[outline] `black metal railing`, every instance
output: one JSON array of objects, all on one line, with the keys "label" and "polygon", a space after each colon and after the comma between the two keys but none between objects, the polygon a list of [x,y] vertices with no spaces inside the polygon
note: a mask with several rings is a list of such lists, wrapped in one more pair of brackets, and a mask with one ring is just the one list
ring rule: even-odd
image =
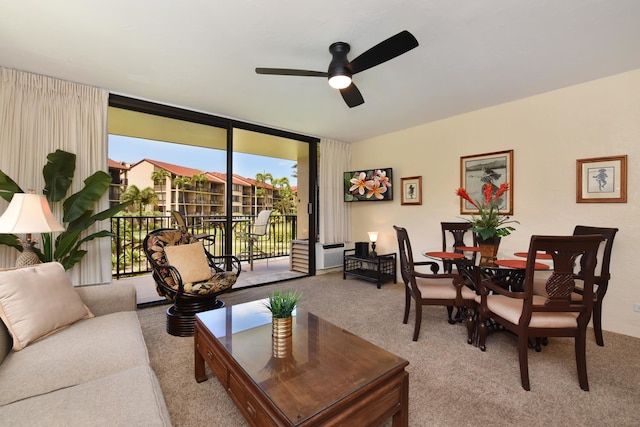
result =
[{"label": "black metal railing", "polygon": [[[170,216],[118,216],[111,219],[112,242],[112,261],[113,269],[112,274],[114,278],[142,274],[150,272],[146,257],[142,247],[144,239],[149,232],[161,228],[174,228],[175,224]],[[297,233],[297,217],[293,215],[276,215],[271,216],[268,236],[256,241],[257,250],[253,251],[254,260],[259,259],[280,257],[289,255],[290,247],[290,241],[296,239]],[[190,215],[185,218],[189,232],[195,236],[199,237],[209,252],[215,255],[224,255],[226,245],[225,218],[219,216],[197,215]],[[243,233],[247,231],[255,219],[252,215],[233,216],[232,223],[232,254],[236,256],[242,261],[248,261],[249,255],[247,240],[243,238]]]}]

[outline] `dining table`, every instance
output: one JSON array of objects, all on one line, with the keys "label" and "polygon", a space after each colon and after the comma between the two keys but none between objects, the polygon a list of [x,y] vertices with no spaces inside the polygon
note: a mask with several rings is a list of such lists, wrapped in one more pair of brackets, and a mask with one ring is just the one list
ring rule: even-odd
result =
[{"label": "dining table", "polygon": [[[522,286],[524,279],[527,262],[528,252],[516,252],[511,256],[499,252],[496,259],[487,261],[478,259],[473,263],[473,253],[479,251],[478,247],[457,246],[452,248],[447,248],[443,250],[430,250],[423,252],[424,256],[435,260],[451,262],[456,265],[458,271],[473,289],[477,290],[480,281],[490,279],[501,286],[513,291],[522,291]],[[551,266],[545,262],[534,261],[535,270],[548,270]],[[538,253],[535,260],[545,261],[551,259],[550,254]]]},{"label": "dining table", "polygon": [[[489,262],[479,260],[474,261],[473,253],[480,250],[476,247],[465,247],[460,246],[453,248],[446,248],[446,250],[429,250],[422,253],[425,257],[435,260],[450,262],[456,265],[457,271],[465,280],[465,284],[478,293],[480,281],[489,280],[498,285],[513,292],[522,292],[527,264],[528,252],[520,251],[514,252],[512,256],[499,252],[496,259]],[[544,253],[536,253],[535,270],[539,271],[550,270],[551,264],[543,262],[552,259],[551,255]],[[537,352],[541,351],[541,343],[545,344],[545,339],[530,342],[530,348],[534,348]],[[463,313],[459,310],[455,317],[456,319],[464,317]],[[490,329],[501,329],[500,325],[492,325]],[[474,345],[477,345],[477,340],[473,339]]]}]

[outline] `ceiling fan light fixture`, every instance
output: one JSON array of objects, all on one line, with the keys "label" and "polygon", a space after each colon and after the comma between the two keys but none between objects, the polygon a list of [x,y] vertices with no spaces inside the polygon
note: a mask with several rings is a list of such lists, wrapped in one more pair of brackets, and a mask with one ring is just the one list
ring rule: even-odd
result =
[{"label": "ceiling fan light fixture", "polygon": [[351,84],[352,80],[350,76],[346,75],[338,74],[340,75],[334,75],[329,78],[329,84],[332,88],[339,89],[343,89],[347,87]]}]

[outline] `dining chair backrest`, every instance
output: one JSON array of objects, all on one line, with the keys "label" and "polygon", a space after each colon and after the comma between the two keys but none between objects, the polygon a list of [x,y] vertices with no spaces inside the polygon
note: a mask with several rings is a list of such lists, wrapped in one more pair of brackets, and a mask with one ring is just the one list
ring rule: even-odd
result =
[{"label": "dining chair backrest", "polygon": [[[599,286],[604,281],[608,281],[610,277],[610,264],[613,242],[618,229],[616,228],[608,228],[577,225],[574,230],[573,235],[600,235],[605,239],[600,245],[597,256],[597,262],[595,272],[596,282]],[[583,269],[582,262],[581,263],[581,270]]]},{"label": "dining chair backrest", "polygon": [[[599,247],[598,251],[594,276],[594,296],[593,319],[593,328],[597,343],[600,347],[604,345],[602,330],[602,304],[607,291],[610,277],[610,265],[613,242],[618,229],[616,228],[595,227],[578,225],[574,230],[573,235],[599,235],[604,238]],[[585,268],[581,259],[580,266],[580,270],[575,277],[582,279],[582,272]],[[577,289],[576,294],[584,294],[581,290]]]},{"label": "dining chair backrest", "polygon": [[406,286],[409,286],[415,280],[411,273],[414,269],[414,263],[412,250],[407,230],[401,227],[393,226],[396,231],[399,249],[400,269],[403,280]]},{"label": "dining chair backrest", "polygon": [[[476,246],[476,240],[475,236],[471,230],[471,224],[468,222],[441,222],[442,236],[442,250],[445,251],[460,246]],[[465,241],[465,238],[469,235],[471,235],[471,241]]]},{"label": "dining chair backrest", "polygon": [[[546,311],[550,312],[565,311],[580,312],[578,323],[585,326],[590,317],[593,304],[593,293],[594,271],[598,247],[603,239],[598,235],[568,236],[541,236],[533,235],[531,239],[527,260],[524,284],[524,307],[519,324],[524,326],[528,325],[533,311]],[[552,257],[553,266],[551,275],[546,279],[545,288],[547,301],[544,305],[533,304],[535,289],[536,253],[549,253]],[[581,302],[571,301],[571,295],[574,291],[575,285],[573,268],[577,259],[581,259],[583,267],[584,298]]]},{"label": "dining chair backrest", "polygon": [[[477,241],[476,234],[471,231],[472,224],[468,222],[441,222],[442,238],[442,251],[449,251],[462,252],[454,249],[458,247],[469,246],[477,246]],[[442,262],[444,271],[450,274],[453,270],[454,264],[450,261],[445,260]],[[475,264],[477,253],[473,251],[471,257],[466,261],[471,265]]]}]

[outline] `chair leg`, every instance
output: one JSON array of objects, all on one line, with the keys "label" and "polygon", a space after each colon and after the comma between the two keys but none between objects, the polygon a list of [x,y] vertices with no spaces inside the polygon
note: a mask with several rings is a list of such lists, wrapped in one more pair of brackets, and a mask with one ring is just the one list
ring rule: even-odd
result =
[{"label": "chair leg", "polygon": [[468,344],[472,344],[475,338],[475,333],[476,327],[475,316],[476,318],[475,308],[467,307],[467,317],[466,321],[468,336],[468,341],[467,339]]},{"label": "chair leg", "polygon": [[250,267],[250,271],[253,271],[253,242],[251,239],[248,241],[249,259]]},{"label": "chair leg", "polygon": [[601,323],[602,309],[601,303],[599,300],[594,302],[593,311],[593,326],[596,342],[600,346],[604,346],[602,331]]},{"label": "chair leg", "polygon": [[411,294],[408,288],[406,286],[405,288],[405,308],[404,313],[403,324],[407,324],[410,310],[411,302]]},{"label": "chair leg", "polygon": [[529,338],[525,335],[518,335],[518,347],[520,368],[521,380],[522,387],[526,390],[530,391],[529,375],[528,370],[528,348]]},{"label": "chair leg", "polygon": [[449,324],[454,324],[455,322],[452,317],[453,311],[453,306],[447,306],[447,308],[448,320]]},{"label": "chair leg", "polygon": [[589,391],[588,379],[587,375],[586,356],[586,329],[584,329],[579,331],[576,337],[575,346],[575,351],[576,361],[578,373],[579,382],[581,389],[585,391]]},{"label": "chair leg", "polygon": [[487,333],[488,332],[486,319],[480,314],[478,314],[478,319],[477,317],[478,326],[477,324],[479,338],[478,339],[478,345],[481,351],[486,351],[486,347],[485,345]]},{"label": "chair leg", "polygon": [[414,328],[413,341],[417,341],[418,339],[419,334],[421,325],[422,315],[422,306],[420,302],[416,301],[416,310],[415,316],[416,314],[415,324]]}]

